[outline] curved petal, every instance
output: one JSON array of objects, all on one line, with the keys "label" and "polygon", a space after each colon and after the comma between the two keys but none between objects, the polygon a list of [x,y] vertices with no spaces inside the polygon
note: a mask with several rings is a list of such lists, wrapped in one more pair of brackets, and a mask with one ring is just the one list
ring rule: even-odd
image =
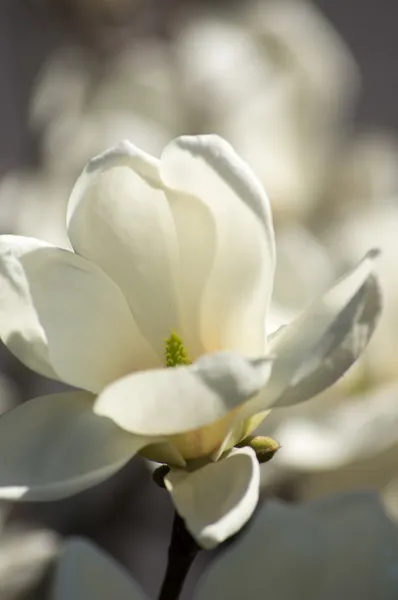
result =
[{"label": "curved petal", "polygon": [[45,333],[33,305],[29,285],[23,267],[20,263],[20,256],[48,246],[43,242],[32,239],[13,236],[0,236],[0,280],[1,284],[0,307],[0,336],[3,342],[26,366],[47,377],[55,379],[59,378],[51,366]]},{"label": "curved petal", "polygon": [[327,600],[331,598],[349,598],[353,600],[372,600],[376,598],[396,598],[398,591],[398,580],[396,576],[396,567],[398,556],[398,531],[396,525],[387,517],[373,494],[356,492],[336,496],[308,505],[297,507],[270,502],[260,511],[247,531],[236,544],[213,563],[205,574],[195,600],[215,600],[223,597],[233,600],[249,597],[261,598],[266,596],[283,600],[296,600],[299,589],[299,597],[320,600]]},{"label": "curved petal", "polygon": [[226,449],[253,431],[258,426],[268,413],[270,408],[292,405],[307,400],[326,389],[342,376],[358,357],[369,341],[380,315],[381,303],[379,285],[373,272],[375,259],[377,252],[373,251],[350,273],[335,284],[335,286],[290,325],[282,327],[273,335],[269,345],[269,352],[273,360],[272,374],[266,385],[256,397],[245,403],[230,424],[230,430],[223,443],[212,455],[216,460]]},{"label": "curved petal", "polygon": [[145,594],[123,568],[104,552],[88,541],[78,538],[71,538],[66,543],[57,563],[50,589],[50,600],[108,600],[112,598],[119,600],[147,600]]},{"label": "curved petal", "polygon": [[143,447],[153,440],[128,434],[114,425],[109,419],[101,418],[92,413],[94,398],[91,394],[84,392],[70,392],[38,397],[0,416],[0,455],[5,458],[0,463],[0,498],[42,501],[66,497],[93,486],[108,478],[120,468]]},{"label": "curved petal", "polygon": [[356,268],[336,283],[322,298],[318,300],[296,320],[276,334],[268,350],[275,358],[272,375],[266,387],[248,408],[249,412],[263,411],[268,408],[292,405],[311,398],[331,385],[344,374],[359,356],[366,346],[376,326],[381,310],[381,300],[379,284],[374,273],[374,262],[379,252],[371,251]]},{"label": "curved petal", "polygon": [[76,252],[98,264],[118,285],[124,294],[142,334],[158,353],[159,357],[163,359],[164,343],[172,331],[179,331],[178,315],[174,275],[177,247],[173,221],[158,173],[158,161],[125,141],[91,161],[76,182],[69,201],[67,217],[68,230],[71,242]]},{"label": "curved petal", "polygon": [[97,393],[107,384],[135,369],[146,368],[159,364],[156,357],[138,331],[126,302],[118,287],[95,265],[68,251],[59,249],[35,239],[9,235],[0,237],[0,336],[9,349],[25,364],[42,374]]},{"label": "curved petal", "polygon": [[[254,356],[264,353],[265,340],[264,323],[272,287],[274,268],[274,235],[268,199],[260,183],[248,167],[235,153],[230,145],[220,137],[212,136],[180,137],[166,147],[161,158],[160,171],[163,182],[170,189],[166,192],[175,221],[181,256],[185,257],[186,266],[182,265],[184,282],[180,291],[183,302],[187,295],[189,310],[200,315],[202,341],[207,352],[224,349],[235,350]],[[198,256],[198,234],[196,220],[184,217],[191,205],[198,214],[198,200],[202,203],[200,226],[205,233],[204,241],[205,251],[203,256]],[[202,281],[199,287],[193,291],[189,289],[191,277],[186,276],[190,263],[195,273],[197,267]]]},{"label": "curved petal", "polygon": [[264,386],[270,375],[271,364],[267,359],[251,360],[227,352],[202,357],[198,362],[190,366],[155,370],[133,374],[117,381],[106,388],[99,396],[94,405],[94,413],[107,417],[124,430],[144,436],[171,435],[194,430],[214,423],[223,418],[255,394]]},{"label": "curved petal", "polygon": [[226,458],[214,463],[210,463],[203,467],[190,473],[182,470],[171,471],[165,478],[165,484],[172,497],[176,510],[184,520],[188,530],[200,545],[207,549],[213,548],[240,530],[247,522],[255,510],[259,496],[260,467],[255,454],[251,448],[233,449]]}]

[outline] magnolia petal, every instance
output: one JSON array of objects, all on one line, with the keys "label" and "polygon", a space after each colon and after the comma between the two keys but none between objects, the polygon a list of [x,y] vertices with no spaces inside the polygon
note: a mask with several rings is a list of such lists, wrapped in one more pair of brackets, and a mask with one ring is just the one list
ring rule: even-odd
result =
[{"label": "magnolia petal", "polygon": [[118,285],[124,294],[142,334],[163,359],[164,341],[172,331],[179,331],[178,315],[174,276],[177,249],[174,224],[158,173],[158,161],[125,141],[91,161],[76,182],[69,201],[67,219],[69,236],[76,252],[101,266]]},{"label": "magnolia petal", "polygon": [[271,363],[266,359],[250,360],[228,352],[222,352],[205,356],[191,366],[155,370],[133,374],[117,381],[106,388],[99,396],[94,405],[94,413],[107,417],[116,423],[119,427],[137,435],[166,436],[191,431],[212,424],[221,419],[257,393],[266,383],[271,373]]},{"label": "magnolia petal", "polygon": [[139,333],[127,304],[119,289],[105,273],[95,265],[69,251],[59,249],[35,239],[9,235],[0,237],[0,335],[7,347],[25,364],[42,374],[97,393],[107,384],[137,368],[145,368],[159,363]]},{"label": "magnolia petal", "polygon": [[152,441],[146,438],[131,435],[118,428],[108,419],[97,417],[92,411],[94,396],[85,392],[70,392],[38,397],[1,416],[0,421],[0,455],[6,458],[0,463],[0,498],[42,501],[66,497],[93,486],[109,477],[118,470],[143,447]]},{"label": "magnolia petal", "polygon": [[209,464],[191,473],[179,470],[171,471],[165,478],[165,484],[172,497],[176,510],[184,520],[188,530],[200,545],[207,549],[213,548],[240,530],[246,523],[253,513],[258,501],[259,491],[260,468],[255,453],[251,448],[233,449],[227,457],[217,462]]},{"label": "magnolia petal", "polygon": [[381,301],[379,285],[374,272],[374,262],[379,252],[371,251],[356,268],[336,283],[327,293],[291,324],[281,330],[270,345],[269,351],[275,358],[272,375],[268,384],[251,406],[251,411],[262,410],[271,407],[278,407],[292,405],[308,399],[327,388],[343,375],[359,356],[366,346],[376,326],[381,310]]},{"label": "magnolia petal", "polygon": [[265,596],[282,600],[296,600],[298,589],[301,597],[322,600],[333,598],[349,598],[353,600],[372,600],[376,598],[396,598],[398,591],[398,579],[395,574],[398,557],[398,531],[396,525],[387,518],[375,496],[365,493],[351,493],[333,497],[326,500],[297,507],[270,502],[265,505],[241,539],[210,566],[200,585],[195,600],[215,600],[221,598],[236,600],[246,597],[261,598]]},{"label": "magnolia petal", "polygon": [[2,291],[0,297],[0,337],[10,351],[22,361],[25,365],[39,373],[50,378],[59,379],[51,366],[46,337],[44,331],[32,302],[31,293],[28,282],[19,258],[17,250],[19,245],[23,246],[22,254],[47,247],[47,245],[36,240],[11,236],[0,236],[0,279]]},{"label": "magnolia petal", "polygon": [[[191,267],[196,275],[196,266],[201,278],[201,284],[193,292],[189,289],[192,273],[181,290],[182,299],[187,294],[190,299],[189,309],[200,316],[202,342],[208,352],[223,349],[236,350],[255,357],[264,352],[265,334],[261,325],[264,321],[271,294],[275,260],[274,237],[269,201],[259,181],[228,143],[217,136],[211,136],[180,137],[166,147],[162,155],[160,169],[162,180],[170,189],[167,193],[175,222],[180,245],[180,254],[186,257],[184,273]],[[201,215],[201,231],[205,232],[205,255],[197,257],[198,237],[196,220],[183,218],[188,206],[196,207],[199,200],[203,205]],[[196,303],[192,309],[193,293],[197,295]]]},{"label": "magnolia petal", "polygon": [[145,594],[123,568],[104,552],[88,541],[78,538],[72,538],[66,542],[57,563],[50,590],[49,600],[108,600],[112,598],[119,600],[147,600]]},{"label": "magnolia petal", "polygon": [[379,284],[373,272],[374,262],[377,252],[373,251],[350,273],[335,284],[335,286],[290,325],[279,328],[269,341],[269,352],[275,361],[270,379],[264,389],[254,398],[245,403],[236,413],[228,435],[212,457],[216,460],[227,449],[254,430],[268,414],[270,408],[292,405],[309,399],[334,383],[353,363],[365,347],[377,323],[381,307]]}]

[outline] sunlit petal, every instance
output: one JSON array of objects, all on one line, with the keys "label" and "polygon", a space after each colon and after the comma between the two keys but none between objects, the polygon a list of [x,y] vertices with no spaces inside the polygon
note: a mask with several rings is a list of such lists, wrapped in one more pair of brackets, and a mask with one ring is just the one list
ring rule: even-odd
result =
[{"label": "sunlit petal", "polygon": [[[187,258],[181,267],[185,284],[180,294],[189,296],[187,319],[192,319],[193,313],[199,315],[202,341],[208,352],[226,349],[236,350],[254,356],[264,351],[265,334],[263,326],[272,288],[275,255],[273,226],[268,199],[262,186],[255,176],[227,142],[216,136],[180,137],[167,146],[162,155],[160,169],[162,180],[171,189],[167,194],[175,220],[178,238],[182,248],[181,254]],[[187,206],[193,206],[200,219],[200,230],[204,232],[202,256],[197,257],[199,241],[196,220],[186,218]],[[193,290],[189,290],[190,278],[184,278],[189,267],[195,275],[197,267],[202,282]],[[191,268],[187,260],[192,259]]]},{"label": "sunlit petal", "polygon": [[95,413],[113,420],[119,427],[138,435],[170,435],[191,431],[213,424],[226,416],[254,395],[266,384],[271,372],[271,363],[266,359],[250,360],[228,352],[222,352],[212,355],[205,356],[191,366],[147,371],[125,377],[107,387],[99,396],[94,405]]},{"label": "sunlit petal", "polygon": [[137,368],[146,368],[158,364],[156,357],[140,334],[125,300],[119,289],[105,273],[95,265],[71,252],[59,249],[34,239],[17,236],[0,236],[0,335],[6,345],[25,364],[42,374],[94,392],[100,391],[105,385]]},{"label": "sunlit petal", "polygon": [[188,530],[201,546],[208,549],[213,547],[222,542],[241,529],[253,513],[258,501],[260,469],[256,456],[251,448],[234,449],[227,457],[217,462],[209,464],[193,472],[175,470],[170,472],[165,479],[166,486],[172,496],[173,502],[177,511],[184,520]]},{"label": "sunlit petal", "polygon": [[124,294],[142,334],[152,346],[161,358],[163,354],[163,343],[172,331],[179,331],[178,311],[175,287],[174,271],[177,258],[177,245],[173,220],[158,174],[158,161],[126,141],[97,157],[90,162],[76,183],[69,200],[67,220],[70,239],[76,252],[98,264],[118,285]]}]

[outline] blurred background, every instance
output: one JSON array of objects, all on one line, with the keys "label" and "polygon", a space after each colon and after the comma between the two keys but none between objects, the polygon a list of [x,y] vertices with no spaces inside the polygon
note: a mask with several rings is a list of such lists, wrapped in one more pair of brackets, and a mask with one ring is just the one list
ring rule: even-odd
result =
[{"label": "blurred background", "polygon": [[[272,203],[277,235],[278,264],[273,305],[267,328],[271,331],[294,317],[374,245],[384,249],[380,267],[385,296],[385,314],[365,356],[336,387],[321,396],[294,409],[276,411],[262,424],[262,433],[278,438],[283,447],[272,462],[263,466],[263,500],[273,495],[295,502],[315,498],[337,490],[367,488],[380,490],[392,514],[398,516],[398,195],[398,8],[391,0],[318,0],[91,0],[2,0],[0,7],[0,231],[38,237],[64,247],[70,248],[64,225],[65,208],[72,185],[87,160],[124,137],[156,156],[170,139],[184,133],[219,133],[233,144],[262,180]],[[76,533],[91,537],[126,565],[152,598],[157,594],[165,565],[172,512],[167,495],[152,483],[149,469],[141,459],[135,459],[110,481],[72,499],[43,505],[1,506],[0,571],[9,573],[12,560],[38,563],[51,552],[59,537]],[[2,412],[32,397],[57,390],[59,386],[27,370],[1,346],[0,351],[0,408]],[[0,597],[43,597],[32,582],[40,581],[32,567],[32,579],[17,585],[18,574],[3,593],[0,576]],[[191,574],[185,598],[190,598],[190,590],[209,555],[201,558]]]}]

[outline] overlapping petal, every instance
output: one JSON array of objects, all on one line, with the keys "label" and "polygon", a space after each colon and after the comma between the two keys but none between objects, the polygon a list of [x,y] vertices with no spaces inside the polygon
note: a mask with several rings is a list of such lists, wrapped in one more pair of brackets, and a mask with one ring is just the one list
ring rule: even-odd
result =
[{"label": "overlapping petal", "polygon": [[107,417],[125,430],[138,435],[151,436],[167,436],[196,430],[205,426],[212,425],[228,416],[264,387],[271,373],[272,362],[266,358],[251,360],[229,352],[222,352],[211,355],[204,356],[195,363],[187,367],[153,370],[134,374],[121,379],[107,387],[94,403],[94,413]]},{"label": "overlapping petal", "polygon": [[216,460],[223,451],[250,433],[259,425],[269,409],[291,405],[307,400],[324,390],[340,378],[355,361],[367,345],[379,318],[381,307],[380,288],[374,272],[374,261],[377,255],[375,251],[369,253],[356,268],[340,280],[305,312],[288,326],[281,327],[271,338],[268,351],[273,361],[272,373],[266,385],[257,396],[247,402],[234,415],[229,434],[213,456]]},{"label": "overlapping petal", "polygon": [[49,395],[36,398],[1,416],[0,421],[0,455],[4,458],[0,463],[0,498],[32,500],[39,501],[66,497],[93,486],[108,478],[120,468],[143,447],[152,441],[147,438],[128,434],[116,426],[108,419],[96,416],[92,411],[94,396],[85,392],[73,392]]},{"label": "overlapping petal", "polygon": [[66,544],[57,564],[50,591],[50,600],[109,600],[113,598],[120,600],[146,600],[145,594],[133,580],[128,575],[123,568],[93,544],[80,538],[71,538]]},{"label": "overlapping petal", "polygon": [[241,529],[253,513],[258,502],[259,492],[260,467],[254,451],[250,448],[233,449],[227,457],[217,462],[210,463],[203,467],[190,473],[183,470],[173,470],[165,478],[165,485],[171,494],[176,510],[184,520],[188,530],[201,546],[207,549],[214,547]]},{"label": "overlapping petal", "polygon": [[[175,222],[182,260],[180,277],[182,298],[189,297],[185,322],[192,321],[195,315],[200,324],[202,342],[208,352],[224,349],[238,350],[253,357],[264,352],[265,333],[262,327],[272,288],[274,268],[274,235],[268,199],[260,183],[248,167],[235,153],[229,144],[217,136],[180,137],[166,147],[161,157],[160,172],[164,184],[170,189],[166,191]],[[195,219],[186,217],[191,206],[200,219],[200,231]],[[190,290],[191,281],[197,270],[201,281]],[[199,246],[199,234],[204,231],[203,245]],[[203,256],[198,256],[198,247]]]},{"label": "overlapping petal", "polygon": [[97,393],[107,384],[136,368],[148,368],[158,363],[156,357],[140,334],[125,300],[119,289],[99,267],[68,251],[56,248],[38,240],[16,236],[0,236],[0,337],[11,351],[25,364],[42,374]]},{"label": "overlapping petal", "polygon": [[76,183],[69,200],[67,219],[69,236],[76,252],[101,266],[118,285],[124,294],[142,334],[162,359],[164,341],[172,331],[179,331],[179,321],[174,272],[177,259],[177,244],[173,220],[158,173],[158,161],[126,141],[90,162]]}]

